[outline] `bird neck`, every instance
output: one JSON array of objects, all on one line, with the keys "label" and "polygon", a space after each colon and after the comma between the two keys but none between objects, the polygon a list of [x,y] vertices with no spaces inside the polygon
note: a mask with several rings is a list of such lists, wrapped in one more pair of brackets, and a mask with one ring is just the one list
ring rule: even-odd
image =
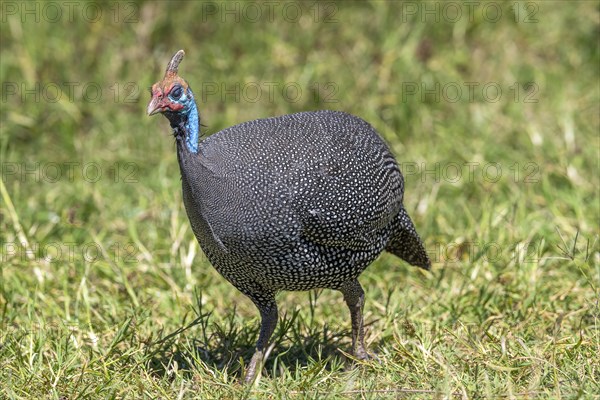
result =
[{"label": "bird neck", "polygon": [[198,153],[200,130],[200,119],[196,103],[192,96],[186,104],[187,112],[177,113],[171,113],[166,116],[169,120],[178,145],[183,147],[187,151],[196,154]]}]

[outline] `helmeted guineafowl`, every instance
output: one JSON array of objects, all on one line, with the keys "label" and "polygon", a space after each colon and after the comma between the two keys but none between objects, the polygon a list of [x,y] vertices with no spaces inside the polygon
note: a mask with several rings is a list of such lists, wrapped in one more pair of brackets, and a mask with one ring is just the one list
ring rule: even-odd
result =
[{"label": "helmeted guineafowl", "polygon": [[148,115],[163,113],[173,129],[182,179],[184,205],[194,233],[207,257],[218,272],[254,302],[260,312],[262,322],[255,353],[248,367],[245,381],[252,381],[263,360],[265,349],[277,323],[278,316],[275,294],[282,290],[308,290],[316,288],[331,288],[342,292],[351,314],[353,354],[359,359],[368,358],[364,343],[362,308],[364,303],[364,291],[356,278],[385,249],[413,265],[429,269],[430,261],[411,220],[403,206],[404,181],[394,157],[376,131],[364,120],[342,112],[328,111],[305,112],[246,122],[223,130],[199,141],[199,116],[192,89],[176,72],[185,52],[181,49],[171,59],[163,79],[152,86],[152,98],[147,108]]}]

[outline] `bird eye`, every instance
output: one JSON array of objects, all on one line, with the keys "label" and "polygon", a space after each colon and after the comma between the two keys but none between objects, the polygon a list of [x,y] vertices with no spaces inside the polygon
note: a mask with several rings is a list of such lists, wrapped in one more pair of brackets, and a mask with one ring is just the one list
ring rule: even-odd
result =
[{"label": "bird eye", "polygon": [[181,86],[176,86],[171,90],[170,95],[173,98],[171,99],[177,100],[182,96],[183,92],[183,90]]}]

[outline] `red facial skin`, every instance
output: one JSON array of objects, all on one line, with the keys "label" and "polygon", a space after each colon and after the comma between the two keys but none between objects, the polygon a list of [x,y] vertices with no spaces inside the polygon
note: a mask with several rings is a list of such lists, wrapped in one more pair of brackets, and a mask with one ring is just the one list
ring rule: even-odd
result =
[{"label": "red facial skin", "polygon": [[[162,82],[156,83],[152,86],[151,90],[152,94],[152,98],[148,106],[147,111],[148,115],[152,115],[158,113],[162,113],[168,111],[175,112],[180,110],[184,108],[184,105],[174,102],[169,99],[168,95],[173,88],[177,82],[177,80],[172,80],[169,82]],[[162,89],[166,86],[161,85],[161,83],[168,83],[166,90]],[[187,89],[187,85],[183,88]]]}]

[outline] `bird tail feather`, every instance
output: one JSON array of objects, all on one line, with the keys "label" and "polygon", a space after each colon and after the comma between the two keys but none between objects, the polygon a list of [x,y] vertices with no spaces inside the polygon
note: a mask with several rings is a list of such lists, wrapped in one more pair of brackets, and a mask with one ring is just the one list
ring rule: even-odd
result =
[{"label": "bird tail feather", "polygon": [[395,255],[410,264],[428,270],[431,268],[431,262],[422,241],[417,232],[413,223],[405,209],[403,207],[396,218],[396,227],[385,249],[387,251]]}]

